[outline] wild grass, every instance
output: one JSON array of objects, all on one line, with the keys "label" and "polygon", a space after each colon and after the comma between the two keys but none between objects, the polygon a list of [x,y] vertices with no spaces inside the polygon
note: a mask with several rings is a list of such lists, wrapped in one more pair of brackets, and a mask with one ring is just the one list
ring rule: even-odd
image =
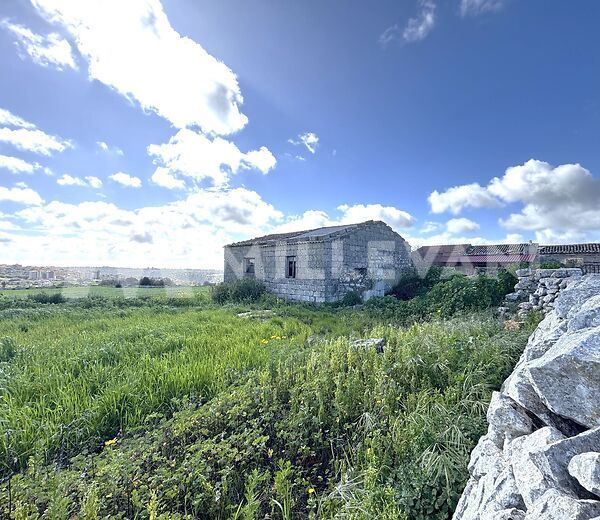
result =
[{"label": "wild grass", "polygon": [[[0,384],[2,428],[10,433],[3,442],[5,469],[24,469],[0,489],[0,514],[36,518],[43,514],[52,518],[257,518],[449,519],[465,479],[468,455],[485,426],[484,413],[490,393],[509,373],[525,342],[528,330],[505,331],[499,321],[484,313],[399,327],[388,318],[381,321],[361,311],[335,311],[297,306],[280,306],[272,316],[254,319],[235,316],[243,307],[215,308],[210,306],[194,309],[134,308],[78,310],[61,306],[38,321],[17,316],[2,322],[4,365]],[[385,337],[384,354],[353,347],[349,336]]]},{"label": "wild grass", "polygon": [[[295,317],[275,318],[265,321],[239,318],[229,309],[163,309],[152,307],[120,310],[101,309],[32,309],[0,322],[0,432],[0,462],[3,473],[22,468],[31,456],[38,461],[64,460],[85,447],[99,446],[105,440],[142,423],[152,413],[168,414],[181,407],[183,398],[204,403],[229,384],[238,380],[246,371],[263,365],[283,348],[299,347],[312,332],[312,328]],[[41,320],[37,314],[46,311]]]}]

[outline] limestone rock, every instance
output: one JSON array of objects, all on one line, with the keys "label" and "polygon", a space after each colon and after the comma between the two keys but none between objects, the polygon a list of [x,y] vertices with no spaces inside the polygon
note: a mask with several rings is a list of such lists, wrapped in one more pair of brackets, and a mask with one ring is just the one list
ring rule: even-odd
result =
[{"label": "limestone rock", "polygon": [[598,295],[600,286],[600,275],[596,274],[592,274],[584,277],[576,283],[571,284],[561,292],[561,296],[556,308],[557,315],[561,318],[567,318],[570,312],[576,313],[584,302],[597,295]]},{"label": "limestone rock", "polygon": [[516,482],[518,488],[528,509],[548,490],[552,488],[552,481],[544,472],[537,461],[532,458],[536,452],[541,451],[552,443],[564,439],[564,436],[557,430],[551,427],[545,427],[528,436],[520,437],[510,443],[510,454],[511,464]]},{"label": "limestone rock", "polygon": [[516,508],[512,508],[510,509],[505,509],[501,511],[497,511],[489,514],[485,514],[481,516],[481,520],[525,520],[525,512]]},{"label": "limestone rock", "polygon": [[600,452],[588,452],[574,456],[568,464],[568,471],[584,488],[598,497],[600,497]]},{"label": "limestone rock", "polygon": [[492,426],[495,431],[501,433],[503,437],[511,440],[520,436],[530,434],[533,430],[533,424],[531,419],[522,408],[513,399],[498,392],[493,392],[487,414],[488,423]]},{"label": "limestone rock", "polygon": [[600,294],[591,298],[581,305],[579,310],[568,323],[568,331],[575,331],[587,328],[600,326]]},{"label": "limestone rock", "polygon": [[562,494],[556,490],[552,489],[547,491],[535,504],[533,508],[526,513],[525,520],[590,520],[594,517],[600,515],[600,501],[588,500],[581,500]]},{"label": "limestone rock", "polygon": [[584,329],[584,330],[564,335],[541,357],[528,363],[529,375],[538,395],[551,411],[589,428],[600,426],[600,356],[600,329]]}]

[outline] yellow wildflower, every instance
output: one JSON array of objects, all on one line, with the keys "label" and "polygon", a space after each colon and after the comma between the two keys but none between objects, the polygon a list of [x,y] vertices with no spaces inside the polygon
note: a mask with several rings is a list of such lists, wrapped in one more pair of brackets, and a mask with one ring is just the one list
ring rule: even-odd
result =
[{"label": "yellow wildflower", "polygon": [[117,440],[117,438],[115,438],[105,441],[105,446],[110,446],[116,444]]},{"label": "yellow wildflower", "polygon": [[315,492],[315,489],[311,487],[311,488],[308,489],[308,493],[311,494]]}]

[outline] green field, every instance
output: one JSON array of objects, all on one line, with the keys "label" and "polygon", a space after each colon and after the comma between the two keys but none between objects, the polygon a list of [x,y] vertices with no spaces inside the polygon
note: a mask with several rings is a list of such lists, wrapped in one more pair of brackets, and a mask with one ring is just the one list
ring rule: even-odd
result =
[{"label": "green field", "polygon": [[[496,286],[491,281],[458,279],[436,285],[430,292],[403,303],[386,297],[361,308],[283,304],[265,296],[255,303],[213,304],[206,292],[194,298],[165,294],[150,298],[113,298],[114,292],[76,297],[59,304],[44,304],[25,298],[0,298],[0,518],[150,518],[154,519],[231,518],[377,518],[444,519],[450,516],[467,475],[466,466],[470,452],[485,427],[485,408],[491,392],[511,370],[525,343],[530,327],[506,331],[502,322],[480,308],[490,304],[472,289],[489,286],[497,300]],[[351,345],[353,338],[385,337],[384,353]]]},{"label": "green field", "polygon": [[208,294],[210,288],[205,286],[144,287],[131,287],[119,288],[94,285],[88,286],[73,286],[62,288],[40,288],[0,290],[0,296],[22,298],[42,293],[45,294],[62,294],[66,299],[85,298],[89,296],[98,296],[108,298],[126,298],[149,297],[194,297]]}]

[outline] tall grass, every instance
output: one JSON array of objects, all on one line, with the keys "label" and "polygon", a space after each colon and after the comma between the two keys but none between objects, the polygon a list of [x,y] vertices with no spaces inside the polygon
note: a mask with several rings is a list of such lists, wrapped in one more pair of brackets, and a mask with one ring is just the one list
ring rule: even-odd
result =
[{"label": "tall grass", "polygon": [[30,319],[33,314],[3,320],[0,326],[0,431],[4,432],[0,439],[0,463],[3,472],[22,468],[30,457],[43,462],[57,457],[63,461],[83,447],[94,448],[120,432],[142,424],[149,413],[169,414],[182,406],[181,398],[206,401],[249,369],[264,365],[284,344],[284,340],[272,341],[271,337],[286,337],[285,344],[301,344],[312,330],[297,319],[261,321],[236,318],[231,312],[216,309],[171,311],[143,308],[124,311],[109,311],[102,309],[51,313],[41,320]]},{"label": "tall grass", "polygon": [[[485,426],[484,412],[490,393],[509,373],[525,342],[528,331],[504,331],[500,322],[483,314],[404,327],[376,324],[367,336],[386,338],[384,353],[354,347],[347,337],[353,329],[345,320],[360,322],[360,314],[332,315],[295,307],[264,321],[243,320],[224,310],[157,312],[139,308],[122,320],[93,314],[86,328],[60,316],[43,321],[26,342],[16,323],[10,326],[18,348],[8,363],[19,367],[22,401],[6,408],[30,428],[41,418],[50,433],[88,408],[95,411],[91,422],[96,432],[106,412],[112,418],[103,438],[109,443],[97,452],[83,451],[60,467],[30,463],[27,470],[11,479],[10,500],[23,511],[49,512],[53,508],[73,517],[89,509],[99,518],[131,517],[140,518],[257,518],[449,519],[466,476],[468,455]],[[145,412],[169,409],[169,398],[180,388],[204,397],[203,404],[183,407],[177,402],[172,418],[143,418]],[[48,381],[55,385],[37,408],[28,409]],[[343,336],[306,341],[309,334],[346,331]],[[8,488],[0,489],[0,515],[7,512]],[[37,352],[51,330],[56,336],[44,353]],[[56,368],[40,367],[44,360],[52,360]],[[121,427],[125,433],[112,440]],[[64,406],[72,412],[65,418]]]}]

